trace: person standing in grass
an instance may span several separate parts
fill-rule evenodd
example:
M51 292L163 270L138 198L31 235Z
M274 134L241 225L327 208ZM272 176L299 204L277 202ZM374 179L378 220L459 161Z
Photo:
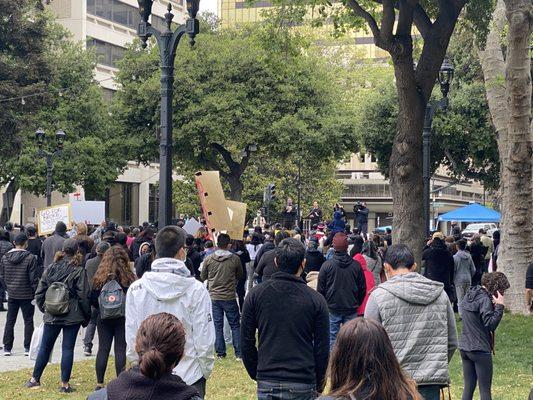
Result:
M510 286L506 277L502 272L485 273L482 278L481 286L472 287L468 292L459 306L463 321L463 328L459 343L459 347L462 360L464 385L462 400L472 400L476 386L479 386L480 400L491 400L491 388L493 369L492 353L494 352L494 333L502 318L504 309L504 293Z
M155 239L156 257L151 265L151 271L144 273L142 277L133 283L128 290L126 301L126 330L127 356L134 360L138 359L138 355L135 351L136 336L141 323L150 315L165 312L169 313L179 318L183 325L186 333L186 340L183 358L174 366L173 373L182 378L185 383L195 387L201 396L205 396L206 380L210 376L214 366L214 351L215 333L212 315L211 303L208 291L202 283L195 279L185 264L186 256L185 244L186 233L183 229L176 226L166 226L159 230Z
M126 362L125 317L125 297L128 289L136 278L129 265L129 256L121 246L113 246L105 253L93 279L91 298L91 305L100 311L97 318L97 327L99 340L95 368L96 368L97 384L96 391L104 387L104 379L112 343L114 342L115 369L117 376L124 370ZM118 285L113 289L113 280ZM111 310L118 307L120 311Z
M41 342L31 379L25 385L29 388L35 388L40 386L40 379L49 361L52 350L59 335L62 331L61 372L61 383L60 392L69 393L73 391L69 383L72 371L75 343L80 327L88 324L91 314L90 310L89 295L90 290L86 272L82 265L82 257L79 251L78 242L74 239L70 238L63 241L62 252L56 254L55 261L45 269L36 291L35 298L37 305L43 314L44 327Z
M291 237L282 241L276 250L275 260L278 270L269 280L252 288L245 300L241 326L241 347L244 364L250 377L257 382L257 395L259 400L280 400L284 399L303 400L315 400L317 392L322 392L329 354L329 316L327 303L323 296L306 285L305 281L300 277L305 267L305 248L301 242ZM256 335L257 331L259 342L256 348Z
M340 330L331 355L327 376L330 384L329 395L321 397L318 400L342 400L346 399L369 400L422 400L416 388L416 383L403 372L393 350L388 334L380 324L370 319L358 318L346 323Z

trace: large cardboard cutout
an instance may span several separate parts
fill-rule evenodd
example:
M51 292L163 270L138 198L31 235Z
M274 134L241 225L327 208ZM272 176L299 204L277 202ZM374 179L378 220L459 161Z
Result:
M63 204L41 209L37 211L37 226L39 235L44 235L53 233L55 229L56 223L60 221L64 222L67 227L67 229L71 229L71 221L72 221L70 204Z
M200 171L195 174L195 179L204 218L206 221L209 234L214 239L215 232L227 232L233 240L242 240L244 226L246 215L246 204L238 202L226 200L225 198L218 171Z

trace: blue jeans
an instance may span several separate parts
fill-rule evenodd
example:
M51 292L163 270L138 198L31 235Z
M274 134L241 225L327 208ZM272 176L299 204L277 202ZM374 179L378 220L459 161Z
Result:
M61 331L63 331L61 362L61 379L62 383L68 383L70 379L72 370L74 354L74 349L77 335L80 328L80 324L72 325L55 325L45 324L38 354L33 373L33 377L38 383L47 364L56 341Z
M423 386L418 386L418 391L424 400L440 400L441 396L440 397L441 389L441 385L421 385Z
M231 327L233 347L234 347L236 357L241 357L240 344L240 319L239 308L236 300L231 300L227 301L221 300L212 300L212 305L213 317L215 328L216 337L215 342L215 350L218 356L226 356L226 346L224 338L224 314L225 314Z
M337 335L339 331L341 326L351 320L357 318L357 313L346 315L335 314L330 312L329 316L330 324L330 351L331 351L335 343Z
M316 386L312 384L285 382L257 381L257 396L258 400L315 400L317 396L316 390Z

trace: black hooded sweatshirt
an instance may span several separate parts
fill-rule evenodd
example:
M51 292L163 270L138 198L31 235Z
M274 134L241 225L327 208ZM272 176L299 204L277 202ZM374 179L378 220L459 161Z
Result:
M13 249L5 254L0 261L0 278L3 282L10 298L20 300L33 300L39 280L36 257L27 250L17 249Z
M87 400L201 400L196 389L191 386L186 385L180 377L169 373L163 375L160 379L156 380L151 379L143 375L138 368L134 368L120 374L118 377L109 383L106 389L102 389L91 394Z
M493 305L491 296L486 289L480 286L473 286L467 293L459 305L462 314L463 328L460 338L459 345L459 350L472 352L475 351L489 353L494 350L494 332L499 324L503 315L504 306L499 304Z
M425 262L425 269L424 276L429 279L443 283L445 291L451 299L455 297L455 291L453 286L454 278L454 272L455 266L453 257L443 240L435 239L429 248L425 249L422 255L422 258Z
M318 280L317 291L323 295L327 301L330 312L342 315L348 315L356 313L365 296L366 290L366 285L364 275L360 264L354 260L345 252L335 251L333 258L324 262L320 270Z

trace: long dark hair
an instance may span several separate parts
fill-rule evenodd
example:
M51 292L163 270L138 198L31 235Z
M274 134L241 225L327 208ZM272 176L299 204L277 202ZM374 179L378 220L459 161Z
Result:
M93 278L93 288L97 290L101 289L109 280L116 279L122 287L129 287L136 278L129 265L129 256L121 246L115 245L105 252L101 262Z
M166 373L170 373L183 356L185 343L185 331L182 324L175 316L168 313L160 313L147 317L141 324L137 332L135 349L139 357L139 365L141 373L148 378L156 380L161 378Z
M362 318L358 318L343 325L337 337L330 359L327 375L330 383L330 396L334 397L347 398L353 396L367 400L422 400L417 391L415 382L404 374L395 355L388 335L384 328L375 321Z
M363 237L359 235L356 235L354 239L354 245L351 250L350 253L351 258L357 254L362 253L364 244L365 243Z

